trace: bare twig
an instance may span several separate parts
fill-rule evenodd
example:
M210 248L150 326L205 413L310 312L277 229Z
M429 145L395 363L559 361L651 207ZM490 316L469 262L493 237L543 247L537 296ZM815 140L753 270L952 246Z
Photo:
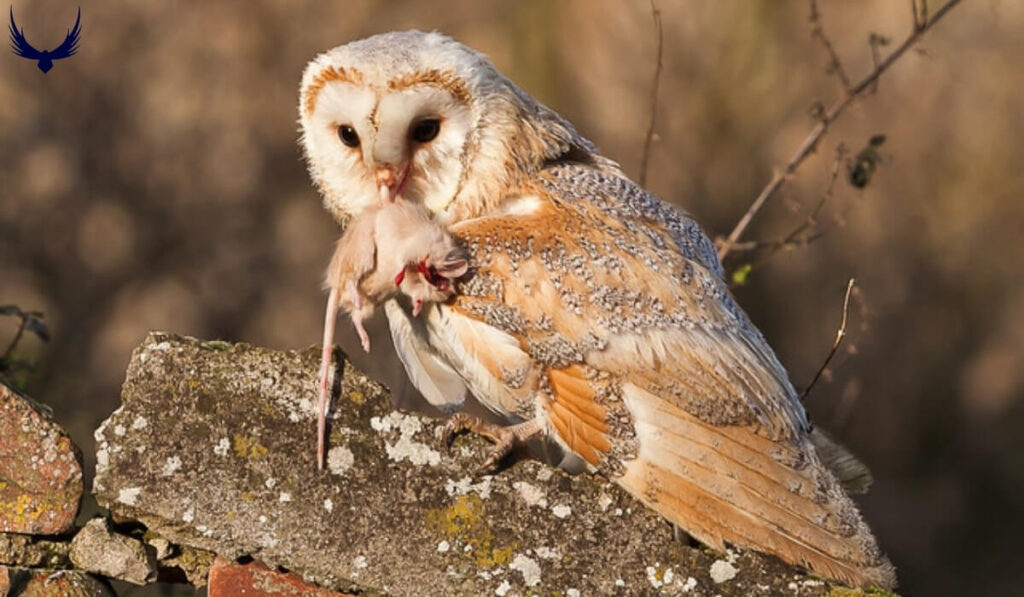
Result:
M655 121L656 116L661 73L662 69L663 37L661 13L654 0L650 0L651 8L657 40L656 62L650 94L649 116L645 133L639 176L639 183L642 187L646 185L646 180L649 160L654 133Z
M730 287L746 284L752 272L759 269L779 252L785 249L793 249L807 246L823 237L826 232L822 226L820 215L825 205L833 196L834 187L842 165L846 161L847 149L841 142L836 148L827 187L815 206L805 219L785 236L771 242L753 241L739 242L733 246L733 251L759 252L757 258L736 267L733 271L729 281ZM842 216L853 207L851 205L837 215Z
M725 240L721 242L718 253L721 260L728 255L756 215L764 205L795 172L798 168L815 149L829 127L853 101L870 89L883 73L888 69L931 28L962 0L949 0L924 23L917 23L905 40L900 44L866 76L850 89L842 98L837 101L822 115L820 120L785 166L775 171L771 179L747 210Z
M831 69L836 74L843 86L844 92L849 93L851 89L851 84L840 59L831 42L830 38L825 34L818 9L817 4L817 0L810 0L810 20L812 24L812 37L819 39L829 56Z
M831 349L826 358L810 382L806 387L800 397L801 402L804 401L829 365L846 335L846 331L850 296L855 284L855 279L851 278L848 282L843 303L841 323L837 331L836 336Z
M0 358L0 367L5 367L9 362L10 357L13 352L14 348L18 345L29 322L29 318L26 317L19 313L20 319L20 324L12 340Z
M19 323L16 333L0 357L0 374L18 369L32 368L30 364L26 368L27 362L13 358L14 351L23 337L25 331L31 332L44 341L49 341L49 332L42 320L43 314L39 311L24 311L15 305L1 305L0 310L0 315L9 316L15 316L19 318Z
M913 14L913 18L915 29L918 29L928 22L928 7L927 0L911 0L911 6Z
M873 67L877 69L882 61L880 48L886 46L890 43L890 39L882 35L872 32L869 36L868 43L872 60ZM872 94L877 93L878 83L877 79L870 84L869 93ZM915 23L915 30L917 30L917 26Z
M833 195L834 186L846 153L846 147L841 143L836 149L836 154L831 168L829 182L825 191L809 215L797 226L784 237L771 242L753 241L739 242L732 247L733 251L744 251L769 250L768 254L751 265L754 269L767 261L780 250L809 244L825 234L820 230L820 214L824 206Z

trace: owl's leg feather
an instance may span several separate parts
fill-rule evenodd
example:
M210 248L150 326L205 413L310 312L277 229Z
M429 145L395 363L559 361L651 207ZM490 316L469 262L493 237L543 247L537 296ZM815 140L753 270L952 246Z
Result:
M482 435L496 444L478 470L482 473L492 470L504 456L508 454L517 444L521 444L539 435L543 432L542 426L535 418L512 426L503 426L488 422L464 413L458 413L449 419L444 428L444 440L446 445L450 447L455 435L466 431L470 431Z
M324 466L325 454L325 442L326 416L329 399L329 388L328 383L336 319L339 306L339 292L337 288L332 286L329 293L325 316L322 353L320 372L320 382L318 406L318 424L317 463L318 469L322 470Z

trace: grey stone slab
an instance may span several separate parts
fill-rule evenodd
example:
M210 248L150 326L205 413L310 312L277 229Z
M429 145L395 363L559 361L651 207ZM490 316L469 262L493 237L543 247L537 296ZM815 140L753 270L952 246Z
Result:
M822 594L829 586L773 559L750 552L720 554L682 544L665 521L606 480L588 475L571 476L535 461L521 461L490 476L474 474L490 445L479 437L459 438L450 452L441 447L438 421L392 410L387 390L347 364L335 372L336 404L330 420L328 470L318 471L315 464L315 411L318 348L287 353L153 333L133 353L123 390L122 405L96 432L98 465L94 488L99 502L118 517L137 520L170 541L235 558L245 555L301 574L306 580L332 588L371 594L419 595L486 594L689 594L693 595Z

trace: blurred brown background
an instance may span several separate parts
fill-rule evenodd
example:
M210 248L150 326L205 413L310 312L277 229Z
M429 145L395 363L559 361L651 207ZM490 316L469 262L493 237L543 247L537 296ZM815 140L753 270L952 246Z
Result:
M34 63L0 52L0 302L45 311L54 339L22 342L21 354L39 361L27 391L51 406L88 453L93 429L115 408L130 350L152 329L289 349L318 343L322 314L321 274L338 232L308 181L297 145L297 86L304 64L321 50L373 33L404 28L439 29L488 54L503 72L567 118L636 177L656 46L647 1L316 2L240 1L215 3L96 2L84 4L81 51L43 76ZM850 108L795 179L755 222L748 239L775 240L801 222L825 190L837 143L855 153L875 133L885 133L884 161L866 190L855 190L841 178L820 219L825 235L807 248L783 252L755 272L736 294L779 352L798 387L807 383L832 344L847 277L856 276L862 293L851 309L850 340L808 402L813 417L861 454L876 472L876 488L859 502L900 573L903 593L924 595L1011 594L1020 590L1024 501L1024 399L1024 175L1024 4L1016 0L966 0L885 76L874 95ZM712 235L724 235L814 125L810 107L836 99L841 89L809 27L807 2L662 0L666 50L649 188L695 214ZM899 41L910 29L909 0L821 1L823 22L853 79L872 68L867 39L872 31ZM16 0L14 14L35 47L54 48L74 21L74 4L55 0ZM0 318L0 350L14 333L14 321Z

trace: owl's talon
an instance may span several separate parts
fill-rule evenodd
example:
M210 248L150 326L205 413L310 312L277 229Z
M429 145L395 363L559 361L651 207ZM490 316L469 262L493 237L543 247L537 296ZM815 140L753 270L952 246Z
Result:
M449 419L443 430L443 437L446 447L450 449L456 435L467 431L480 434L495 444L487 457L477 469L477 474L483 474L496 468L500 461L518 445L541 433L541 427L535 420L531 420L511 426L503 426L487 422L464 413L458 413Z
M443 428L442 435L442 440L446 449L450 450L454 441L455 436L470 429L471 421L472 418L462 413L458 413L447 420Z

